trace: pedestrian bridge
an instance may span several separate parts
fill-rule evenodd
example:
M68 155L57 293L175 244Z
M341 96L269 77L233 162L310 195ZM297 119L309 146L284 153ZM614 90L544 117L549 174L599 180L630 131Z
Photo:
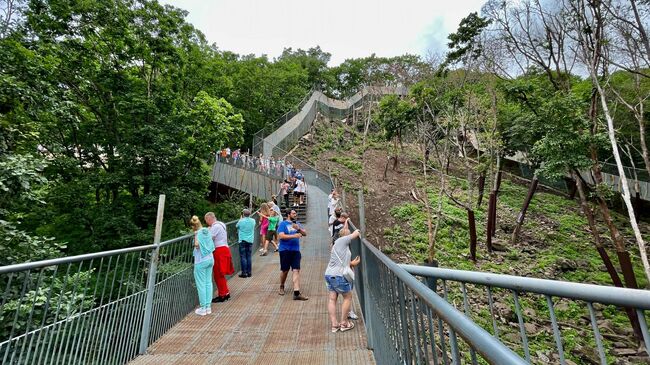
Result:
M326 302L327 294L322 276L329 257L329 236L325 222L326 190L313 183L308 193L308 236L303 239L303 274L301 291L311 297L307 302L293 301L290 295L278 296L279 262L277 255L254 258L252 278L230 278L232 300L213 305L213 313L203 318L192 313L198 302L192 274L191 235L160 243L106 252L0 267L0 282L3 286L1 355L3 364L242 364L401 364L479 364L571 363L611 363L625 354L632 364L647 361L647 354L640 346L649 347L647 318L650 307L650 293L646 291L418 266L398 265L362 238L353 243L353 254L362 257L355 285L354 307L360 317L354 330L343 333L330 333ZM623 306L635 315L639 336L637 342L631 325L616 333L627 333L631 344L629 350L616 347L627 340L613 332L613 326L606 316L622 311ZM234 262L238 265L238 248L235 242L234 221L227 224ZM575 334L589 338L590 351L575 350ZM580 318L576 323L567 323L568 314ZM361 222L363 226L363 208L361 204Z
M199 302L192 278L192 235L137 247L0 267L0 358L2 364L422 364L515 364L538 363L567 364L648 364L650 292L646 291L423 266L398 265L363 238L352 243L353 256L359 255L362 263L356 269L354 307L360 318L354 330L331 334L326 305L327 291L322 277L329 257L329 241L325 213L327 195L333 185L328 175L303 165L308 186L306 236L302 243L303 259L300 291L311 298L307 302L293 301L291 295L279 296L279 256L254 257L252 278L230 277L231 300L212 305L212 314L201 318L192 312ZM273 177L253 169L216 162L213 172L213 180L264 198L273 190ZM239 258L234 221L226 224L234 263L238 270ZM259 145L277 156L284 151L265 137ZM285 119L301 118L294 126L304 127L313 113L299 113ZM374 224L364 220L363 196L359 196L359 228ZM320 112L341 111L315 100ZM297 138L297 133L286 133L281 142L289 138Z

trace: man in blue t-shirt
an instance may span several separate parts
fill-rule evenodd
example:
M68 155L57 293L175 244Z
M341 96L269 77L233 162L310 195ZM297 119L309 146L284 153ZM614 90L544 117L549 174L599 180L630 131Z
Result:
M290 269L293 271L292 279L294 292L293 299L304 301L310 299L300 293L300 263L301 259L300 246L300 238L307 235L305 230L297 221L297 214L295 210L288 210L285 220L280 223L277 230L279 238L279 248L281 275L281 279L279 295L285 295L285 290L284 285Z
M251 213L249 209L244 209L242 213L241 219L237 222L236 227L238 229L239 247L241 266L241 274L238 276L244 278L252 276L252 270L251 266L252 262L252 252L251 252L254 239L254 231L256 223L254 219L250 217Z

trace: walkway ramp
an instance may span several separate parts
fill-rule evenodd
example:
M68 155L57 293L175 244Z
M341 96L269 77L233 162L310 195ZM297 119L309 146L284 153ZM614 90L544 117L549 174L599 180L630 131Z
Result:
M301 291L311 298L306 302L293 301L291 294L291 273L287 281L287 294L283 296L278 295L279 281L279 257L277 253L262 257L255 255L253 265L253 276L249 278L234 277L229 282L232 298L227 302L212 305L213 314L203 317L191 313L148 348L147 354L136 358L131 364L298 364L302 365L331 364L375 364L372 352L367 349L366 329L362 320L356 321L356 328L348 332L331 334L327 310L327 291L324 285L323 274L329 258L329 235L325 218L327 203L326 193L314 187L309 192L308 207L310 220L305 224L309 235L302 240ZM361 314L361 309L355 293L355 313Z
M270 200L272 195L277 193L282 180L281 176L277 176L247 169L234 163L215 162L212 171L212 181L244 192L266 200Z

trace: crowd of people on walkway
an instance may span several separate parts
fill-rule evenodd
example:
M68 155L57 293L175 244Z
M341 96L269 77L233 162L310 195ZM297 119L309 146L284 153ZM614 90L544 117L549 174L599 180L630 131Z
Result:
M260 256L267 256L271 245L274 252L278 252L280 260L280 278L278 295L286 295L285 284L290 270L292 274L293 300L305 301L310 299L300 291L301 256L300 245L301 238L307 236L307 231L298 220L297 207L305 204L306 187L303 176L298 176L294 173L281 183L280 191L284 199L284 217L275 196L268 202L262 203L259 212ZM328 198L328 225L331 236L330 249L330 257L324 275L325 285L328 291L328 309L332 333L349 331L355 327L353 320L359 318L352 309L352 291L354 283L354 267L360 263L359 256L353 259L350 249L351 242L360 236L358 230L351 231L348 214L343 212L337 192L333 189ZM221 303L231 298L226 277L235 273L230 250L228 244L226 225L218 220L213 212L209 212L204 215L205 228L197 216L193 216L190 223L195 233L194 244L194 274L199 300L199 307L195 311L196 315L204 316L211 313L211 303ZM245 208L236 224L241 265L240 278L252 278L252 252L257 224L250 209ZM337 317L338 296L342 296L341 316ZM213 298L213 279L217 287L217 296ZM294 203L290 204L288 195L294 193Z
M251 170L264 173L271 175L284 177L285 176L290 176L291 172L296 170L292 164L280 158L276 158L260 154L256 156L248 152L243 152L239 149L231 150L229 147L215 152L215 161L226 163Z

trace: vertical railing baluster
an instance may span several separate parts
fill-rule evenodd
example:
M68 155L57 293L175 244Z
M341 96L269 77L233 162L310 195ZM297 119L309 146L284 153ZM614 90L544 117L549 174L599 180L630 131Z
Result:
M398 289L399 305L400 318L399 318L402 335L403 350L404 356L403 358L406 363L411 363L412 361L409 350L410 348L408 336L408 330L406 322L405 297L405 293L404 286L402 281L398 279L397 286Z
M139 281L137 281L138 275L138 271L140 270L142 258L142 252L139 252L135 259L135 272L133 275L129 275L129 284L132 279L134 281L130 285L134 287L129 291L130 298L127 307L127 312L125 316L125 323L122 330L121 337L126 338L123 345L118 351L117 364L122 364L126 362L130 359L129 353L132 348L134 343L133 339L133 335L137 332L136 317L140 309L139 305L141 296L140 294Z
M18 320L20 311L26 291L28 286L28 282L31 281L31 270L27 270L25 273L25 278L22 287L20 296L18 300L18 305L17 305L9 337L7 343L7 347L4 354L3 359L3 363L7 363L9 354L9 351L12 347L12 342L17 325ZM15 350L12 354L11 361L13 361L13 357L15 354Z
M446 344L444 332L444 324L442 320L439 316L436 316L438 321L438 327L439 335L441 343L441 349L443 360L444 365L449 365L449 360L448 355L446 349Z
M424 354L424 363L428 363L429 356L427 343L427 339L426 320L421 316L426 316L428 307L425 304L423 300L419 300L419 307L418 311L419 327L422 339L422 344L421 346L423 350Z
M411 306L410 304L412 314L411 319L413 331L413 337L417 364L422 364L422 358L420 342L420 336L418 327L416 310L415 303L416 298L415 293L409 290L410 295L409 295L411 302Z
M84 304L86 300L86 294L89 282L92 276L92 271L94 259L90 259L89 266L87 270L89 273L83 286L83 290L81 300L81 310L79 315L76 321L75 327L73 331L73 341L70 342L72 351L70 355L73 360L77 357L78 344L84 335L84 328L88 315L87 313L83 313L84 309ZM67 343L64 350L66 354L68 347ZM80 328L79 336L77 334ZM74 345L76 341L77 345ZM64 358L67 356L64 354Z
M43 311L43 316L40 327L41 329L38 333L34 349L34 356L30 363L35 363L37 358L40 358L42 351L43 347L41 341L41 335L48 330L45 326L47 317L49 310L51 298L51 295L54 290L54 284L55 280L58 270L58 265L54 266L54 271L51 277L52 278ZM40 347L41 353L37 353L37 351ZM30 351L33 345L30 342ZM30 354L28 351L27 357L30 358ZM32 336L32 340L34 339Z
M554 307L552 299L549 295L545 295L547 303L549 310L556 346L560 360L560 362L562 365L566 364L562 342L561 336L555 313Z
M648 331L648 327L647 322L645 316L644 310L638 309L636 311L640 327L641 327L642 335L643 335L646 352L648 354L650 354L650 335Z
M106 346L110 341L111 334L110 329L110 323L114 314L114 304L112 295L114 288L118 272L121 257L117 256L114 269L107 273L107 277L112 272L111 284L107 300L102 311L101 330L101 336L98 336L99 340L96 346L97 362L102 363L102 359Z
M72 293L70 297L70 301L67 306L66 310L65 319L63 322L63 329L56 334L55 341L57 346L56 349L57 354L55 363L59 364L66 360L60 361L59 359L63 352L63 349L70 337L70 334L68 330L68 326L72 327L71 314L74 309L75 299L77 295L78 285L76 281L79 277L82 271L83 265L83 261L81 261L78 266L77 273L73 276L74 280L71 281ZM59 335L62 331L62 338L59 344ZM52 360L56 358L53 355Z
M486 286L487 290L488 300L491 318L492 320L493 330L493 334L498 340L499 336L498 327L495 315L494 314L494 309L492 291L490 286Z
M453 328L449 325L449 335L451 351L452 358L455 365L460 365L460 355L457 338L456 334ZM448 294L447 281L442 279L443 287L444 299L449 303Z
M106 338L106 345L100 350L100 354L104 353L100 363L107 364L110 357L109 353L114 355L114 351L109 351L110 344L114 338L116 338L114 331L115 322L120 312L120 309L123 304L121 301L122 284L124 279L128 254L125 254L123 260L124 262L121 267L116 264L116 268L111 289L111 298L115 282L116 277L118 273L118 267L121 272L119 281L117 279L118 287L116 297L114 301L113 307L110 311L110 316L108 320L108 334Z
M88 314L88 321L84 323L84 328L84 333L92 333L96 319L97 312L97 308L95 306L97 299L97 294L100 283L100 277L103 267L104 257L101 257L98 268L94 274L95 284L92 295L92 301L90 310ZM80 354L81 363L85 363L85 359L87 354L86 350L92 340L93 341L95 336L87 336L83 335L85 336L80 336L80 341L76 347ZM85 326L89 326L88 331ZM90 268L92 271L92 266Z
M464 282L461 282L461 288L463 296L463 300L464 310L466 316L471 319L471 315L468 300L466 285ZM471 344L468 344L469 346L470 355L472 363L472 364L476 365L477 363L477 359L475 351Z
M53 342L52 339L55 333L55 329L58 325L59 317L61 306L69 277L71 267L72 263L68 263L64 280L59 296L55 313L52 324L49 328L51 329L48 334L49 336L47 341L47 348L45 352L45 358L42 363L40 354L38 363L43 364L47 363L50 354L50 350Z
M527 362L531 362L529 347L528 341L521 309L518 297L518 291L512 290L513 297L515 305L516 314L518 318L518 322L520 330L520 334L522 342L522 346L524 350L525 357Z
M132 271L134 264L135 253L127 254L127 258L131 256L128 272L126 275L126 281L123 274L120 285L120 292L123 285L124 287L124 300L122 304L122 310L118 322L117 336L120 340L112 354L112 358L116 364L121 364L120 358L123 349L126 344L126 338L124 334L125 327L129 326L132 322L124 320L130 310L129 306L132 300L129 290L129 283L132 277ZM119 298L121 293L117 293Z
M433 320L433 314L431 308L427 306L426 308L427 310L427 314L429 325L429 329L431 340L431 344L432 354L434 365L439 365L439 362L437 354L437 349L435 337L435 328Z
M141 336L139 347L139 354L145 354L150 342L150 338L152 318L152 311L155 287L157 275L157 267L159 259L160 244L162 229L162 224L164 212L165 200L165 195L160 195L159 200L155 230L154 235L154 240L155 248L152 252L147 281L147 291Z
M37 283L34 290L34 299L33 297L30 313L27 321L26 322L26 326L25 333L22 340L23 344L22 344L19 357L17 361L19 363L21 363L23 354L25 351L25 347L27 344L28 337L34 337L34 333L30 336L29 334L33 317L34 310L35 308L36 300L39 296L39 290L42 283L43 272L46 268L42 268L39 271L36 282ZM25 361L29 361L29 357L26 357Z
M48 344L46 349L44 343L42 349L46 350L45 351L45 357L42 362L41 359L43 356L43 350L38 356L38 364L46 364L50 353L50 346L52 346L52 337L58 321L59 319L59 311L61 308L61 302L63 299L63 293L65 293L66 286L68 282L68 278L70 275L70 270L71 264L68 264L65 275L63 279L63 285L59 294L59 300L56 305L56 310L54 313L54 317L51 325L47 327L46 335L43 335L43 341ZM56 274L52 279L52 287L56 282ZM46 342L45 338L50 338Z
M605 365L607 364L601 337L598 327L595 312L593 306L591 302L587 302L587 306L589 311L591 324L594 334L595 341L596 343L601 365Z
M110 256L107 265L106 272L104 273L104 277L100 299L99 304L95 310L94 319L90 327L90 333L99 333L101 324L101 319L103 311L104 300L105 294L106 289L112 261L113 256ZM89 362L92 362L93 356L91 353L99 336L86 336L90 339L86 342L83 353L83 358L82 362L85 363L86 361L86 357L90 355L91 356ZM101 272L101 266L97 273L98 274L97 279L95 290L94 298L96 298L97 287L98 287L101 280L102 271Z

